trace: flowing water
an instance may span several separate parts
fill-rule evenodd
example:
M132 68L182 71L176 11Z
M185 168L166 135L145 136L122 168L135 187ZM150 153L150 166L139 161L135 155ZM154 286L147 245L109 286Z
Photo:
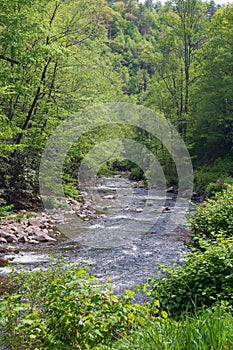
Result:
M10 259L13 266L19 264L29 269L47 266L51 263L50 254L56 256L61 255L72 263L79 263L90 266L92 270L100 281L104 281L110 276L114 291L118 294L125 289L132 288L140 283L146 282L147 278L158 275L159 264L166 265L176 263L181 264L184 260L183 256L188 250L181 235L184 223L180 222L179 228L175 230L167 224L172 214L178 216L185 209L182 205L174 210L176 198L173 194L169 194L155 190L148 190L144 188L134 188L127 178L101 178L92 190L96 198L94 203L97 210L102 213L99 218L86 221L76 218L71 220L68 224L62 225L61 230L65 234L59 241L31 247L21 246L19 255L9 254L5 257ZM0 273L7 273L10 269L3 268Z

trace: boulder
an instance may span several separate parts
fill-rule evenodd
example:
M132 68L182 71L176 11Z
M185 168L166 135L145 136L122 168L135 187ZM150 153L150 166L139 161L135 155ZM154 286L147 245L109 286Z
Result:
M172 186L166 189L167 194L168 193L174 193L174 189L175 190L173 186Z
M9 263L10 262L6 259L2 258L0 258L0 267L4 267L8 265Z
M18 242L18 238L13 234L8 234L5 236L5 240L6 238L7 242L11 242L9 243L14 242Z
M139 180L141 181L133 182L133 188L144 188L145 187L144 182L143 180Z
M115 197L117 196L112 195L106 195L101 198L106 199L112 200L117 198Z
M30 239L28 242L28 243L33 244L37 244L40 242L34 239Z
M40 221L36 218L31 218L29 219L29 223L32 227L33 226L39 227L40 225Z
M171 210L170 208L166 206L166 208L165 206L162 210L162 212L167 212Z
M23 243L28 242L28 239L26 235L23 234L19 236L18 241L18 242Z
M176 193L178 193L178 189L173 186L172 186L166 189L167 194L168 193L178 194Z
M48 235L48 230L44 230L42 231L39 230L35 231L35 236L34 238L38 241L44 242L47 241L55 241L57 240L53 238Z

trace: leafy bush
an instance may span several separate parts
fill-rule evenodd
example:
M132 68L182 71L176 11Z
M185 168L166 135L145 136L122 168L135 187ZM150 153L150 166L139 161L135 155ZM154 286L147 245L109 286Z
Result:
M107 162L103 164L100 168L97 175L100 176L108 177L112 176L114 172L113 171L112 166Z
M218 189L222 190L225 188L225 184L233 184L232 171L232 158L226 158L224 159L217 159L211 166L207 165L200 167L202 168L197 168L194 172L194 186L195 190L202 194L212 194L208 192L212 186L218 187ZM210 182L211 184L209 188Z
M137 180L135 181L143 180L144 178L143 170L138 167L134 167L133 169L132 167L129 177L130 180Z
M99 285L93 276L84 269L76 266L71 266L67 268L54 266L45 271L24 272L11 278L15 292L5 296L0 307L0 320L2 329L6 331L4 340L7 345L11 344L11 349L47 349L51 350L70 349L93 349L98 345L106 345L127 334L133 325L142 325L153 321L159 312L159 305L156 301L150 308L148 303L141 305L133 304L134 291L126 291L121 297L116 297L107 285Z
M210 306L220 300L224 300L233 306L233 297L232 293L233 279L233 244L228 242L228 244L224 243L219 243L213 246L207 245L204 252L197 251L187 256L187 263L176 268L163 268L166 272L167 276L162 278L161 280L157 279L150 282L152 287L152 297L160 300L161 307L173 315L179 314L183 311L194 311L195 307Z
M131 168L135 166L135 164L127 159L123 158L119 158L112 161L112 169L115 170L123 172L127 172L131 170Z
M69 174L64 173L62 174L63 184L63 188L65 196L74 198L75 199L80 199L79 193L80 194L79 190L77 188L77 180L71 177Z
M173 316L187 310L194 311L195 307L210 306L220 300L224 300L233 305L232 289L233 283L233 203L233 187L228 185L228 188L222 192L217 193L215 199L209 199L197 207L196 213L189 218L191 233L193 237L192 247L194 252L187 256L187 263L182 266L175 268L165 268L167 276L161 280L151 281L152 285L152 296L159 299L162 307L169 311ZM195 247L199 247L197 251Z
M206 190L206 194L208 198L215 197L218 192L222 192L223 190L227 188L227 186L224 182L219 179L215 182L211 182L207 185Z
M0 217L10 215L15 212L15 210L14 205L6 205L4 206L0 206Z
M200 246L200 239L207 238L211 239L215 239L219 237L233 237L233 186L228 186L227 190L225 190L221 193L217 193L215 199L209 199L199 206L196 207L196 213L189 217L189 223L192 236L195 244Z

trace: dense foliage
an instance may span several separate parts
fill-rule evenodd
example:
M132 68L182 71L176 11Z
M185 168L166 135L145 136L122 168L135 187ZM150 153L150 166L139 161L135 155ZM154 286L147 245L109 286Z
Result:
M228 186L226 190L218 193L214 199L209 199L196 208L196 213L189 218L192 241L190 246L193 250L191 254L187 256L187 263L175 269L171 268L165 269L167 276L161 280L152 281L153 290L152 295L160 300L162 306L172 314L178 314L184 311L194 310L197 308L214 304L219 301L226 301L229 305L233 305L232 291L233 281L233 274L232 270L233 264L233 245L232 234L233 210L232 201L233 197L232 186Z
M152 282L153 288L152 296L160 300L162 307L173 315L186 311L188 312L204 306L210 306L217 303L219 301L226 301L233 306L232 290L233 280L232 268L233 264L233 253L232 244L217 244L219 245L207 246L204 252L193 252L187 259L187 263L180 267L174 269L170 268L165 269L167 276L160 280Z
M161 5L152 1L139 2L135 0L119 1L93 0L89 1L53 0L15 0L1 2L0 45L0 89L1 93L0 106L0 169L1 203L15 204L17 208L39 205L38 190L38 168L42 151L50 134L62 120L88 106L98 103L121 101L126 101L142 104L163 115L173 123L182 136L190 150L195 166L212 166L218 158L227 159L228 164L232 162L232 42L232 4L219 9L212 1L206 3L199 0L178 0ZM114 131L101 128L81 137L69 155L65 171L70 177L72 186L72 178L76 179L77 168L85 155L97 141L114 137ZM127 136L145 144L158 158L165 171L168 181L174 181L176 174L174 165L164 146L141 130L133 129L126 132ZM206 182L196 188L204 192L209 180L206 176ZM225 175L232 176L232 167ZM68 191L72 193L72 189L67 187Z
M233 238L233 187L228 185L228 188L215 194L215 198L206 200L205 202L200 205L196 207L196 211L195 215L190 216L189 221L191 233L195 244L199 244L206 241L206 239L216 241L216 239Z
M138 287L133 291L126 291L120 296L114 296L110 285L101 285L88 270L77 266L53 264L47 271L13 273L8 282L9 292L2 295L0 307L0 323L4 331L0 335L6 344L10 344L12 349L35 349L141 349L143 344L143 349L190 349L231 348L233 343L232 332L232 321L233 299L232 293L233 279L233 255L232 224L233 219L232 204L232 186L218 194L215 199L208 200L199 207L196 214L190 218L192 236L193 234L192 252L186 256L186 261L182 266L162 268L167 275L149 281L149 283ZM150 299L140 305L133 302L137 291L143 292Z
M113 294L109 285L101 285L87 270L77 266L64 265L64 262L61 266L53 265L46 271L23 272L13 275L10 293L0 305L0 322L6 333L0 335L14 349L28 349L95 349L102 345L111 343L128 334L132 327L150 324L158 317L166 316L165 313L160 312L158 300L152 304L146 303L140 305L132 302L136 292L128 290L121 296L117 297Z

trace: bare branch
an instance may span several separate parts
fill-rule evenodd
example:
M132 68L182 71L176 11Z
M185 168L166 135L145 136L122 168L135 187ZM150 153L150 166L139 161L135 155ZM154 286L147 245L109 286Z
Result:
M5 56L1 54L0 55L0 59L2 59L13 64L20 64L20 62L13 59Z

